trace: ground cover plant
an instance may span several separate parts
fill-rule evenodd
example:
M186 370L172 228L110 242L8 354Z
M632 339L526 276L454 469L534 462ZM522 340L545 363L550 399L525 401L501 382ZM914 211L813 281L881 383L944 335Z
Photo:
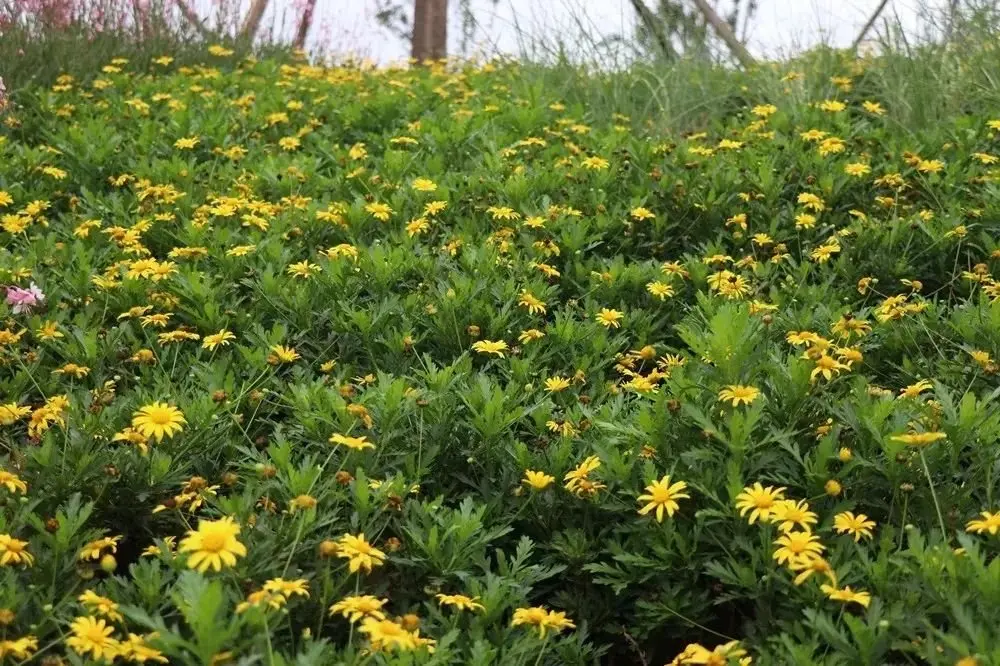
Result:
M631 102L615 110L514 62L380 69L241 57L218 45L196 65L114 58L96 72L19 88L5 103L0 137L0 615L0 658L9 663L333 664L1000 664L997 361L1000 332L997 225L1000 116L988 71L969 55L957 70L970 94L915 104L886 83L900 62L827 53L746 73L714 70L725 91L688 118L689 132ZM628 78L579 74L595 90Z

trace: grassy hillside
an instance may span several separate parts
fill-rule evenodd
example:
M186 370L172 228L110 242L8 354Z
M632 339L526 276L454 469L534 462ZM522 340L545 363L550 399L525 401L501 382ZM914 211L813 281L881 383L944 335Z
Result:
M574 67L507 63L410 69L321 68L296 59L245 59L220 46L197 56L110 59L56 79L21 75L0 123L0 392L0 656L13 663L332 664L1000 664L997 483L1000 320L998 261L1000 114L989 43L856 60L826 50L745 73L690 63L601 74Z

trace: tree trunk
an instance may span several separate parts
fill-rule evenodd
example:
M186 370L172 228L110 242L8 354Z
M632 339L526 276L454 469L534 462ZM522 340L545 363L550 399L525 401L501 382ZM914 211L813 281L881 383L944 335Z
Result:
M252 41L255 37L259 28L262 18L266 10L269 0L253 0L240 30L240 37Z
M445 58L447 54L447 0L415 0L414 7L413 32L411 42L411 57L420 62L428 60Z
M706 0L692 0L705 18L715 31L719 38L723 40L732 54L741 64L745 69L753 66L756 62L744 45L735 35L730 27L715 11Z
M292 46L297 49L303 49L310 28L313 21L316 0L307 0L307 3L300 18L297 29L295 39Z
M673 51L664 33L661 20L648 7L643 0L631 0L631 3L643 25L653 37L660 49L664 57L669 59L673 55Z

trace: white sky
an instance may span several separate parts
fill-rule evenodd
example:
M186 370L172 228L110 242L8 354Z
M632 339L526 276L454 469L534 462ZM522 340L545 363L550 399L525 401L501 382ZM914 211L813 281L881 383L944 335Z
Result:
M578 43L582 32L605 37L632 33L636 15L629 0L497 0L471 0L479 25L476 41L487 50L518 54L526 36L548 38L559 37L571 44ZM759 0L759 8L748 30L750 50L759 56L786 54L822 42L837 46L849 45L879 0ZM349 52L371 58L383 64L405 58L408 54L408 44L377 24L375 17L379 0L318 0L317 15L308 45L337 53ZM945 0L891 0L883 17L899 21L911 35L921 30L920 7L927 5L941 7ZM459 53L458 0L449 0L452 19L449 24L450 52ZM273 0L272 11L278 19L297 0ZM721 0L718 5L729 6L729 0ZM645 0L651 6L657 0ZM409 7L411 0L401 0Z

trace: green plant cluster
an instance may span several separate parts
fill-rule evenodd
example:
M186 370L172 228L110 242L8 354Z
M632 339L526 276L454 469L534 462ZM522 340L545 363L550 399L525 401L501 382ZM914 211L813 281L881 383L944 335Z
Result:
M718 75L731 92L691 133L633 111L591 107L512 62L376 69L245 58L217 45L200 65L110 60L97 72L18 90L0 118L0 599L0 657L8 663L335 664L1000 664L1000 511L998 507L1000 284L991 276L1000 260L1000 116L981 96L945 119L914 130L899 122L903 102L885 87L887 60L834 57Z

